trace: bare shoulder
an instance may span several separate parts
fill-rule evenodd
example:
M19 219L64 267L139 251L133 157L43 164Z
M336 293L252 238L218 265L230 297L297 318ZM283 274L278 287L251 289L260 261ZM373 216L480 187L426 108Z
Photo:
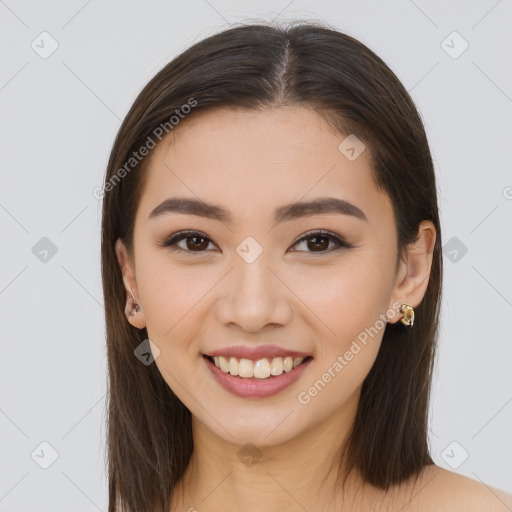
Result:
M412 488L409 510L419 512L428 511L473 512L512 512L512 495L504 491L490 486L480 481L458 474L435 465L427 466Z

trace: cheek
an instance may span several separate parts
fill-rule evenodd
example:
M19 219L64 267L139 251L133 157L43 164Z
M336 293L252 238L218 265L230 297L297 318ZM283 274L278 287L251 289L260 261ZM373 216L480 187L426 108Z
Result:
M306 312L310 311L316 316L315 325L321 326L321 331L331 347L341 349L362 331L372 326L381 315L386 313L390 291L391 276L388 275L386 263L368 252L367 254L360 253L341 262L328 269L324 268L318 268L302 269L300 276L295 276L293 289L306 307L301 308Z
M369 372L376 359L386 324L386 314L391 286L391 275L388 271L387 259L381 252L380 256L375 252L362 251L327 272L323 269L315 274L304 271L294 287L297 294L315 315L309 315L307 322L316 326L315 336L317 356L313 374L308 380L309 388L303 389L303 404L309 400L324 404L323 407L339 407L357 390Z
M137 282L143 306L148 333L154 337L155 341L159 340L163 341L173 339L180 338L179 333L186 326L197 325L193 320L208 299L208 292L214 287L220 276L207 265L188 266L184 265L173 265L159 254L151 258L141 261L140 270L137 274ZM192 339L193 332L187 335Z
M335 411L349 402L360 387L371 369L377 357L386 323L384 316L386 303L380 295L370 274L360 275L354 271L347 279L334 280L324 286L322 292L323 300L318 299L313 309L319 312L323 324L329 325L329 329L322 327L322 335L317 338L321 343L316 343L317 357L311 373L297 397L300 404L307 405L307 414L315 415L314 411Z
M137 273L137 283L143 306L148 337L161 351L155 360L158 370L171 389L186 406L196 414L201 415L199 403L193 397L202 396L201 383L208 380L207 369L201 356L199 343L201 330L210 305L210 293L226 271L218 272L213 270L210 265L173 265L165 256L153 254L144 259L140 258L140 269Z

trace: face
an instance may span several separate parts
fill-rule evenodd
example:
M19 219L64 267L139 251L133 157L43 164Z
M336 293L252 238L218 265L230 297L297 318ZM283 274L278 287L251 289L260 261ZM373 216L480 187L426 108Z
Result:
M374 183L367 150L354 160L337 148L346 137L337 133L311 109L287 107L260 112L220 111L204 113L188 120L152 151L146 182L137 211L134 232L134 260L128 259L120 241L116 248L127 288L131 288L141 309L130 321L139 328L146 326L150 341L160 350L155 363L167 383L200 423L225 441L241 444L249 441L262 446L285 442L322 423L353 401L377 356L386 321L399 320L397 301L403 300L398 285L407 272L396 271L397 237L391 201ZM287 208L291 203L307 203L331 198L331 207ZM176 197L214 206L185 210L185 203L164 203Z

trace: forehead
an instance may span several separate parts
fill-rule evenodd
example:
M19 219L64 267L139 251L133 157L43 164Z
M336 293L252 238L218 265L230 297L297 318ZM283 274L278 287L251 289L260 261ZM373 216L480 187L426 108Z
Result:
M242 222L265 217L284 204L324 197L337 197L351 202L364 211L368 219L392 215L389 198L378 189L374 181L368 152L364 151L353 161L338 148L347 136L337 132L313 110L300 107L283 107L264 111L237 111L225 109L196 114L178 126L155 148L150 156L145 185L139 206L140 215L146 219L154 207L172 196L192 197L209 203L220 204L231 211L236 220Z

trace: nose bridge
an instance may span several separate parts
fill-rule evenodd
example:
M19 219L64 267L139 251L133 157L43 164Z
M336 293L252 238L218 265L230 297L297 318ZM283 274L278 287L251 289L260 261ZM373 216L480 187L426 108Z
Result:
M232 260L234 268L234 278L237 284L235 288L244 293L257 294L261 291L271 292L272 282L272 274L267 267L271 265L272 255L267 243L268 241L264 235L255 237L248 234L239 244L235 249Z
M219 319L225 323L235 322L248 331L257 331L269 324L282 324L287 322L289 309L286 305L286 288L279 281L271 270L271 253L264 250L262 246L257 247L254 240L246 240L237 247L236 252L233 256L229 290L228 295L223 297L224 306L221 311Z
M275 279L272 273L269 269L269 256L266 251L253 260L247 260L238 254L235 256L233 263L234 268L235 290L237 294L249 295L253 300L258 296L266 295L267 300L272 297L274 293L272 280Z

